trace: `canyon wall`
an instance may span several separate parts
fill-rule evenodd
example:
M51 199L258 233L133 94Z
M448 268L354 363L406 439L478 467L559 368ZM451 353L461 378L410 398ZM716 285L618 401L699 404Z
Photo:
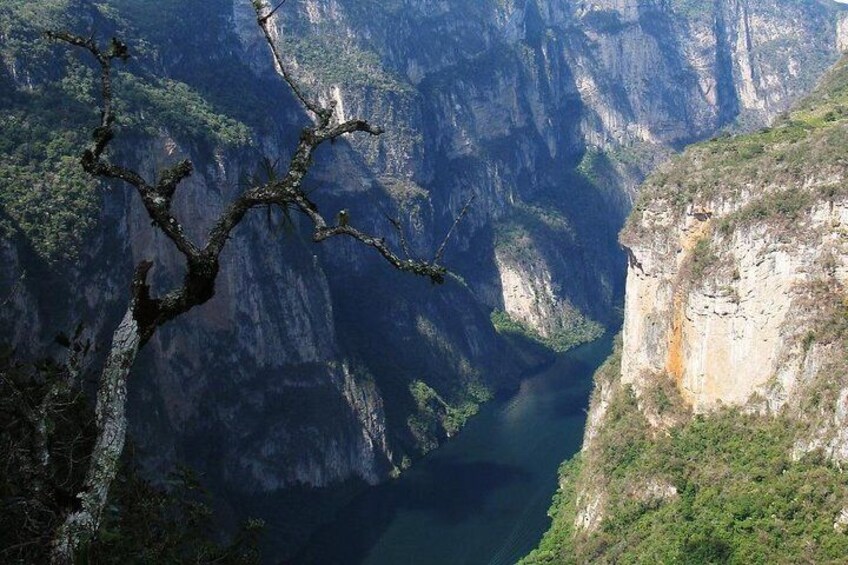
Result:
M298 219L258 214L236 233L226 253L215 299L160 332L147 349L132 387L132 432L140 461L159 472L186 460L223 491L258 495L297 485L326 486L352 477L374 484L450 434L487 398L540 358L518 361L489 321L496 310L545 338L576 339L572 328L616 324L625 262L616 237L639 183L648 171L684 145L728 128L766 123L789 106L837 56L838 8L813 1L627 2L455 2L311 0L284 6L273 22L282 50L310 95L337 102L341 115L367 117L388 131L377 140L353 138L322 152L308 181L324 211L348 209L353 223L398 241L384 215L401 218L413 253L431 255L469 197L477 197L449 246L444 261L462 279L439 288L393 272L366 251L343 241L315 247ZM165 94L140 101L115 156L152 176L166 163L189 156L198 172L177 194L176 209L197 236L257 169L261 156L285 156L306 118L277 78L248 2L167 3L153 11L142 2L116 0L108 4L124 19L79 10L68 20L73 3L55 2L48 16L67 25L122 32L140 54L127 70L137 77L166 76L173 83L154 83L166 93L183 83L195 98L175 111ZM103 344L123 307L132 264L153 256L157 289L179 275L178 262L124 186L73 188L39 181L36 202L54 202L60 188L64 203L88 203L61 211L40 208L4 175L3 296L13 296L2 311L3 337L21 350L42 353L54 334L84 321L95 341ZM4 50L0 78L9 115L35 120L24 110L42 102L42 86L61 81L49 58L65 59L60 50L33 43L34 17L4 6ZM674 318L680 313L679 346L670 347L666 327L658 321L654 343L688 353L699 340L686 316L710 314L697 293L675 307L670 297L651 297ZM634 260L646 266L645 294L668 292L675 267L634 244ZM678 377L705 406L717 384L688 355ZM736 284L745 316L767 306L742 295L759 284L752 273ZM789 263L775 251L784 278L768 284L786 284L816 258ZM627 346L636 354L640 319L628 303ZM628 374L667 366L665 358L629 364ZM85 132L85 112L71 103L64 114L81 116L68 129ZM49 235L77 249L57 260ZM744 314L735 314L710 331L725 336ZM195 122L183 125L174 114L193 115ZM73 60L65 70L86 77ZM726 204L704 202L712 214ZM758 261L753 250L739 260Z
M528 563L656 559L660 562L688 559L733 561L741 556L775 562L831 560L846 548L844 517L848 503L842 485L842 469L848 455L848 208L848 164L843 153L848 139L848 59L843 59L825 76L816 91L769 127L752 134L720 137L692 146L650 175L620 237L629 257L623 330L616 352L597 376L582 453L561 472L561 492L553 509L554 526ZM804 487L829 495L819 498L795 497ZM823 535L809 546L813 528ZM726 522L718 531L711 529L716 520Z

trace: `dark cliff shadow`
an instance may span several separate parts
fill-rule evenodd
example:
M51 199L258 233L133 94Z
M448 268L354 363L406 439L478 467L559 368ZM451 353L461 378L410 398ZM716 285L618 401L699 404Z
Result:
M316 532L302 551L292 559L279 562L286 564L353 565L364 560L399 514L407 512L425 513L431 515L433 519L455 525L469 519L485 505L497 491L510 484L530 480L529 474L517 467L487 462L461 462L452 458L428 462L426 471L413 469L403 479L376 487L355 499L342 511L337 519Z

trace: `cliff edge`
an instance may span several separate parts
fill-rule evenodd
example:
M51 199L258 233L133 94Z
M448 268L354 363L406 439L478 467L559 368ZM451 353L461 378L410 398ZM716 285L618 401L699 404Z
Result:
M841 469L848 460L848 253L848 58L831 69L814 93L768 128L752 135L726 136L693 146L649 178L620 238L629 255L624 329L615 353L597 376L582 454L562 467L559 492L552 510L554 526L527 562L838 562L848 553L848 482Z

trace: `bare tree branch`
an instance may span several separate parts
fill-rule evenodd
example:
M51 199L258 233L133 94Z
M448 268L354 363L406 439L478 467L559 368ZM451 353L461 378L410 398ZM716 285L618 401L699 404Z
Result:
M470 201L453 224L431 263L411 258L399 224L394 224L401 234L401 244L405 257L397 256L381 237L370 235L344 222L330 226L304 190L303 181L311 167L315 150L322 144L348 134L362 132L378 137L384 131L360 118L333 124L335 105L323 107L307 98L288 70L270 31L269 20L284 2L269 10L263 0L254 0L257 18L278 70L299 101L317 118L317 124L304 128L285 175L248 188L230 204L213 224L203 245L197 245L188 237L171 210L174 195L179 185L193 173L193 164L186 159L162 171L154 184L135 171L110 162L106 157L108 146L115 136L111 63L116 59L127 60L129 53L125 44L114 38L104 50L93 39L59 31L47 32L49 37L89 51L100 67L101 113L100 124L94 129L92 143L82 154L81 163L84 170L95 177L123 181L136 189L150 218L185 258L186 269L182 283L160 297L152 297L147 280L153 262L144 261L138 265L133 276L131 298L124 318L114 332L111 348L99 380L96 409L97 438L89 463L83 490L77 494L78 506L68 511L54 536L52 561L63 565L72 562L79 547L96 533L125 442L126 428L126 393L127 379L139 351L162 325L212 298L220 265L219 257L232 233L252 208L277 205L288 211L291 206L306 215L313 224L313 241L317 243L338 236L346 236L374 249L394 268L430 278L433 283L444 283L447 270L439 264L448 240L470 205Z
M442 267L412 259L403 259L397 256L386 244L384 239L368 235L349 225L338 225L329 227L317 228L313 236L313 241L321 242L332 237L343 235L357 240L363 244L374 248L391 264L398 270L412 273L430 278L433 283L440 284L444 282L447 271Z
M277 11L285 4L286 0L281 0L265 17L266 19L270 17ZM258 6L260 7L263 5L259 1Z
M322 107L316 103L309 100L304 93L291 74L278 50L269 26L269 20L278 9L283 5L284 1L280 3L277 7L269 11L267 6L264 0L253 0L253 6L257 15L257 21L274 58L277 67L285 81L302 104L312 113L318 118L319 122L322 126L326 126L330 121L332 117L333 111Z
M401 222L397 219L391 217L386 214L384 214L386 218L390 223L393 227L398 235L401 248L404 253L405 257L412 258L405 235Z
M187 160L177 164L163 172L156 186L152 186L137 172L109 162L103 158L104 152L115 135L114 128L115 117L113 112L112 61L117 58L126 61L129 57L128 47L113 37L109 46L104 52L91 38L86 38L62 31L50 31L45 34L50 38L68 43L86 50L91 53L101 68L101 98L102 104L100 126L94 129L92 146L83 152L81 163L84 170L94 176L107 179L124 181L134 187L139 194L148 213L153 221L175 245L180 252L190 260L198 254L197 246L192 243L184 233L182 226L170 212L172 197L178 183L188 177L192 172L192 165Z
M454 221L441 244L434 256L433 264L439 264L441 260L447 245L451 237L459 224L467 213L476 197L476 195L472 195Z

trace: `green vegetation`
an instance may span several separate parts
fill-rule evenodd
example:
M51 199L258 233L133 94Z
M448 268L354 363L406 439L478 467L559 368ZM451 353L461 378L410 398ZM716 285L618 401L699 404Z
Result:
M469 390L471 398L456 405L451 405L436 391L423 381L417 380L409 384L409 390L417 407L417 412L410 416L407 423L409 428L425 452L437 446L435 438L441 435L440 429L449 436L454 435L465 425L468 419L477 414L480 404L491 399L491 392L481 385L471 386Z
M41 37L39 30L62 26L73 26L75 18L83 15L68 12L68 2L16 2L5 2L0 9L0 34L7 39L0 48L0 56L27 75L29 84L23 86L8 76L5 65L0 72L0 207L4 213L0 225L0 235L22 234L41 257L51 262L76 260L86 237L96 225L100 202L97 183L81 170L78 159L98 118L95 74L85 60L70 49L52 44ZM122 71L115 79L116 104L121 124L132 133L155 137L165 132L185 143L202 143L210 147L240 146L249 143L251 134L245 125L219 112L194 89L177 80L144 78L140 75Z
M388 73L383 67L377 55L334 36L327 34L322 36L294 37L286 38L283 42L283 52L291 53L298 63L322 85L342 85L348 87L368 87L391 92L408 93L412 91L409 85Z
M64 100L62 88L53 88L34 92L27 97L26 103L0 108L0 207L6 213L0 223L0 235L7 237L18 231L26 235L38 253L49 259L69 260L76 257L83 239L94 224L99 205L95 182L81 169L77 156L87 137L82 117L94 115L77 104Z
M815 92L796 107L794 111L780 118L773 126L752 134L734 136L726 135L692 146L647 180L622 235L624 241L650 237L655 233L645 211L664 211L681 217L688 206L745 200L746 206L722 220L722 228L727 234L737 226L761 223L778 226L789 226L817 201L846 196L848 187L844 181L829 185L825 179L845 168L843 150L848 142L848 61L844 60L829 73ZM821 184L811 186L807 183L812 178Z
M601 180L601 172L610 166L604 152L596 148L588 148L584 154L577 168L577 172L582 175L590 182L594 184Z
M836 467L813 455L796 462L792 459L793 425L787 418L754 416L727 409L709 416L700 416L655 438L647 433L647 423L637 408L633 392L623 388L616 393L594 453L586 454L561 468L560 489L551 511L555 523L539 547L524 563L574 563L597 562L636 563L742 563L839 562L848 552L848 535L834 528L834 521L848 502L848 478ZM603 519L597 531L589 533L574 530L578 500L575 491L600 481L607 496Z
M116 77L115 88L117 94L116 110L124 125L153 136L165 131L178 138L206 142L214 146L237 146L249 144L251 131L243 124L218 112L194 90L186 84L166 79L147 80L123 71Z
M819 450L797 457L797 441L835 433L833 422L848 371L848 300L843 286L818 281L807 286L804 300L797 304L799 331L797 338L806 353L818 345L834 348L818 374L799 391L800 402L772 415L757 415L738 408L722 408L708 415L691 416L671 378L655 375L638 399L631 387L620 384L620 342L608 362L597 372L592 404L596 411L602 396L608 403L602 423L581 454L560 469L560 487L550 512L554 522L538 548L524 560L525 564L595 563L841 563L848 552L848 527L836 521L848 504L848 476ZM594 500L601 500L591 530L574 526ZM647 416L664 424L659 428L650 427Z
M719 224L720 231L726 234L733 233L737 228L746 226L763 221L768 221L774 224L780 221L784 227L789 227L796 221L814 204L816 194L794 187L785 190L770 192L754 200L738 210L722 218Z
M701 0L673 0L670 4L675 13L687 19L705 20L713 15L715 8L713 4L708 2L704 2Z
M491 322L498 333L515 338L526 339L539 344L554 352L561 353L569 350L579 345L593 341L603 335L604 330L602 325L581 315L576 309L570 308L567 312L565 319L560 321L562 327L553 332L549 337L543 337L535 330L501 310L494 310L491 314Z
M700 280L711 266L717 262L718 258L712 246L712 240L708 235L698 240L692 250L690 258L691 263L692 277L695 281Z
M506 312L499 310L494 310L491 314L491 321L496 330L500 333L510 333L519 334L527 336L533 332L522 323L514 319ZM537 336L534 336L535 339L541 339Z

